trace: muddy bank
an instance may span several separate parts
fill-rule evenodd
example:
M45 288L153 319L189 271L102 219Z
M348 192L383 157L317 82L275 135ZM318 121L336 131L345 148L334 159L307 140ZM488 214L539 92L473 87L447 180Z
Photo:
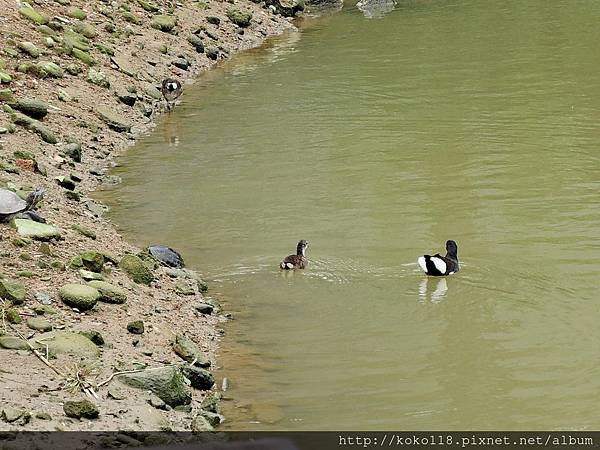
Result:
M100 184L118 182L106 174L114 158L151 127L166 108L159 89L162 79L170 77L185 81L238 51L259 45L266 37L295 29L289 17L303 6L299 3L256 4L245 0L126 1L122 2L62 0L22 3L0 0L0 187L17 195L0 201L0 212L8 214L24 209L15 205L37 187L43 187L46 194L35 210L47 223L32 222L31 217L4 216L5 223L0 224L0 430L208 430L220 423L217 388L212 375L223 316L198 271L167 267L144 251L125 242L103 215L106 209L88 196Z

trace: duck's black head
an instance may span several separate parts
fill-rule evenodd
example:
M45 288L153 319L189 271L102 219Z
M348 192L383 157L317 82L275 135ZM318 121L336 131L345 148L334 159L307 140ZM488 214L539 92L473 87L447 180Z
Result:
M306 240L302 240L298 242L297 249L297 255L299 256L303 256L305 255L305 251L308 247L309 245L307 241Z
M457 245L455 241L453 240L447 240L446 245L447 255L456 259L457 257Z

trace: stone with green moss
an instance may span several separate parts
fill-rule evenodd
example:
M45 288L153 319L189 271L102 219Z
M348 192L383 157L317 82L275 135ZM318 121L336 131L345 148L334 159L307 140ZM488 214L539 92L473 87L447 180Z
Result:
M80 22L74 25L74 31L84 36L89 39L93 39L97 36L97 32L94 26L88 23L84 22Z
M139 5L145 10L149 12L155 13L159 11L160 10L159 6L149 1L145 0L138 0Z
M53 328L51 323L47 320L41 318L35 317L33 317L28 319L26 323L28 327L34 330L43 332L47 332L52 330Z
M141 320L136 320L128 323L126 327L129 332L133 334L143 334L145 330L144 322Z
M173 349L176 354L189 363L194 363L194 365L205 368L210 366L210 361L206 357L199 349L197 345L190 339L183 335L179 334L175 338L173 345Z
M97 419L99 416L99 410L97 406L88 399L84 399L76 401L66 401L63 406L64 411L66 416L73 418L82 419Z
M18 350L28 350L29 348L27 341L24 340L15 336L6 335L4 336L0 336L0 347L5 349Z
M86 311L92 309L96 304L100 298L100 292L96 289L90 286L71 283L60 288L59 293L59 298L67 305L73 308L76 308L80 311Z
M18 48L23 52L34 58L38 58L41 54L41 51L31 42L27 41L23 41L18 44Z
M96 240L97 236L96 233L92 230L88 228L81 226L77 224L73 224L71 228L76 231L83 236L84 236L93 240Z
M31 21L39 25L47 24L49 21L48 17L32 8L29 4L23 2L23 6L19 9L19 13Z
M249 26L251 22L252 17L252 13L247 12L243 12L238 9L232 8L228 9L226 14L230 21L240 27L244 28Z
M7 321L13 324L19 324L22 322L22 318L19 313L15 308L9 308L5 310L4 315Z
M103 254L97 251L93 250L89 250L81 254L81 259L84 267L93 272L100 273L104 265L105 261Z
M0 102L5 102L10 103L16 100L13 93L11 89L0 89ZM0 78L1 76L1 71L0 73Z
M113 110L106 107L101 106L96 108L96 112L101 119L108 125L108 127L118 132L130 132L132 125L130 121Z
M91 83L101 87L108 88L110 87L110 81L105 73L99 70L98 71L92 68L89 68L86 80Z
M149 285L154 279L154 275L153 273L140 258L134 255L125 255L119 262L118 267L122 270L136 283Z
M186 384L180 369L176 366L167 366L159 368L146 370L141 372L118 375L117 379L121 382L133 387L145 390L150 391L156 395L171 407L190 404L192 396L190 391Z
M74 8L69 8L67 11L68 16L69 16L73 18L81 20L85 20L87 17L87 13L81 9L80 8L72 7Z
M177 17L175 16L160 14L162 15L157 15L152 18L151 27L159 30L165 32L171 32L177 24Z
M37 99L31 98L22 98L17 100L10 105L16 110L20 111L30 117L37 119L41 119L45 117L48 113L48 105L45 101ZM19 159L30 159L35 161L35 157L22 158L16 157Z
M12 77L6 72L0 70L0 84L8 84L12 82Z
M86 360L96 360L100 355L100 351L97 346L92 343L89 339L76 332L55 331L41 334L28 341L33 345L39 346L40 345L47 346L49 356L54 357L63 354Z
M119 287L109 283L105 281L89 281L88 285L98 290L101 295L100 300L107 303L122 304L127 301L127 295L126 291Z
M91 66L96 64L96 60L88 53L84 51L74 47L72 50L72 54L73 56L86 64Z
M24 284L20 282L6 278L0 280L0 298L11 302L12 304L17 305L24 303L26 296L26 289Z
M48 128L39 121L21 113L13 111L11 107L11 117L14 123L23 127L38 134L45 142L52 144L56 144L58 140L55 134Z

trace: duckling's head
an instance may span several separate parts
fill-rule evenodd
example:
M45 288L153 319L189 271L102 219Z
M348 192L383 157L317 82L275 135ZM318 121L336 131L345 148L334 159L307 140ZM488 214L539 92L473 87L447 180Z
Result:
M447 252L450 256L457 257L457 245L455 241L453 240L448 240L446 243L446 248Z
M297 255L305 256L305 252L309 245L307 241L306 240L302 240L298 242L297 249Z

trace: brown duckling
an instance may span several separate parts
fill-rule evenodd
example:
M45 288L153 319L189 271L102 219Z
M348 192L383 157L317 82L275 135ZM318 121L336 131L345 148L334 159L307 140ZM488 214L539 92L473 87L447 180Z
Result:
M306 250L309 246L307 240L300 240L297 245L297 253L294 255L290 255L283 259L280 264L280 268L284 270L299 269L303 269L307 267L308 261L305 255Z

